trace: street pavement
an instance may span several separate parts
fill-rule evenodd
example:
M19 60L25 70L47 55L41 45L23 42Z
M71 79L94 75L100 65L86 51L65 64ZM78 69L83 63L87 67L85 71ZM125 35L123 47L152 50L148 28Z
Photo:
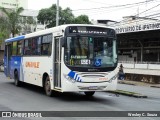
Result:
M13 85L13 80L7 79L2 72L1 74L0 72L0 111L160 111L160 105L159 88L142 87L129 85L118 84L118 89L125 90L141 93L141 94L145 94L149 97L147 98L137 98L121 95L118 97L115 95L111 93L103 92L96 92L94 96L90 98L86 98L83 93L69 93L59 94L59 96L55 97L47 97L43 91L44 90L39 87L33 86L26 84L25 84L21 87L17 87ZM53 117L55 118L47 117L49 118L22 118L22 120L87 120L141 120L159 120L159 118L155 117L140 117L142 118L134 117L129 117L131 118L126 117L120 118L122 117L114 117L110 118L106 117L104 118L100 117L96 117L82 118L84 117L76 118L70 118L66 117L58 118ZM13 118L10 120L21 120L21 118ZM9 120L11 119L5 118L0 118L0 120Z
M119 83L117 87L118 90L121 90L133 92L140 93L140 94L148 96L150 98L155 98L160 100L160 88L155 88L147 86L137 86L133 85L121 84Z

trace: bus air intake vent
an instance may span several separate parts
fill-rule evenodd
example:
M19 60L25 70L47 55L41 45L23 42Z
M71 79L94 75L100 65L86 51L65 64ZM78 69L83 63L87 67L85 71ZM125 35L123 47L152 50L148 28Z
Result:
M93 78L97 78L104 77L109 74L107 73L77 73L83 77Z
M101 75L84 75L81 77L85 77L94 78L104 77L106 76Z
M103 90L108 86L99 86L89 87L79 86L77 87L81 90Z

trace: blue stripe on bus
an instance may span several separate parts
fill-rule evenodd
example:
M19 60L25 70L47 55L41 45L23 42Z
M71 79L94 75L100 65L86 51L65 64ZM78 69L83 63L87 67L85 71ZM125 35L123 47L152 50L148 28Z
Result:
M23 34L22 36L14 37L15 38L10 38L4 41L7 42L11 42L21 40L25 38L25 36Z
M72 71L71 70L68 74L68 76L75 80L76 81L81 82L82 80L77 73L76 73Z

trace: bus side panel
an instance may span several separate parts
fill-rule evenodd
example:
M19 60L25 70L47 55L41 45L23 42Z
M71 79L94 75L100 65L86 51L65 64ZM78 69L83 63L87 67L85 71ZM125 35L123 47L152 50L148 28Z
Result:
M16 69L18 71L18 75L20 79L20 71L21 61L21 57L19 56L12 56L10 62L10 78L13 79L14 79L14 73Z
M53 62L51 58L52 57L46 56L39 56L35 57L37 56L33 57L35 56L29 57L30 56L26 57L28 56L24 57L23 58L22 62L23 74L24 78L24 82L39 86L42 86L42 78L44 73L49 74L47 75L51 78L49 79L53 79L52 76L52 62Z
M5 77L9 76L7 74L7 58L8 57L4 56L4 74L7 76Z

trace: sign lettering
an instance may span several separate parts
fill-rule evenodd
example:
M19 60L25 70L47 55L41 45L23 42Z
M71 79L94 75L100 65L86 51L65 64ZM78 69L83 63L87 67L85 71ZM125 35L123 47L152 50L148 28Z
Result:
M26 67L33 68L39 68L39 66L40 62L26 62L25 65Z
M136 25L129 26L117 28L115 28L117 34L122 33L134 32L141 31L153 30L160 29L160 23L152 23L150 24Z

